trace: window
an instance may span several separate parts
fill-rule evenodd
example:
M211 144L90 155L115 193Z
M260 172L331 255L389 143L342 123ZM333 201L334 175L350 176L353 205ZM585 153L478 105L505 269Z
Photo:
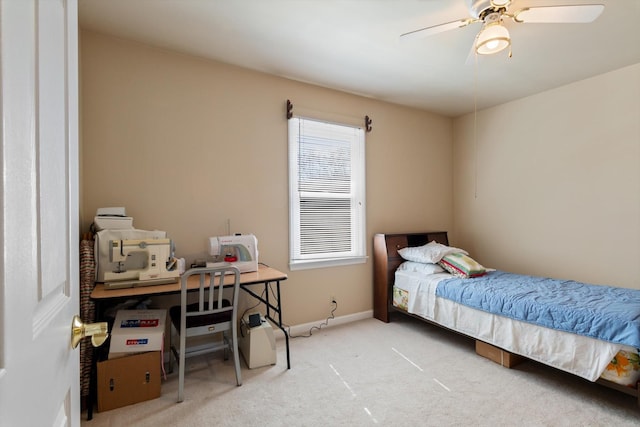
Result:
M294 270L366 262L365 226L365 172L364 129L352 126L343 125L302 118L290 118L289 123L290 246L290 268Z

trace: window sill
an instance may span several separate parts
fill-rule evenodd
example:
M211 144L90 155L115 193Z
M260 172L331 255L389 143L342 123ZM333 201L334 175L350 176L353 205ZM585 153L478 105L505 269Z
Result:
M366 263L368 256L362 256L360 257L341 258L329 259L299 260L289 262L289 268L291 271L312 269L358 264Z

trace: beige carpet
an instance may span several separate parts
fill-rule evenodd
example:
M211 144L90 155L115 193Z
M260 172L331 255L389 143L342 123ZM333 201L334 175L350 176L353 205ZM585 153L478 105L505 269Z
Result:
M504 368L475 354L473 341L448 331L397 314L389 324L369 319L315 331L310 338L291 339L291 370L287 370L283 340L278 341L278 363L273 366L249 370L243 363L243 386L236 387L231 361L223 362L220 354L188 360L184 402L177 404L177 373L168 376L162 387L162 396L157 399L102 413L96 413L90 422L83 413L83 426L285 426L531 426L639 426L640 412L635 398L530 361L511 369Z

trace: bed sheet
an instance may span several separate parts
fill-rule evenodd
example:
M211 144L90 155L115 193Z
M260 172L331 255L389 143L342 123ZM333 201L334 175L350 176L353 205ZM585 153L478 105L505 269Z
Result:
M405 271L395 271L394 305L405 304L402 308L409 312L446 327L460 332L471 337L584 378L590 381L595 381L606 371L609 364L619 351L624 350L637 354L637 350L629 347L567 332L558 331L482 311L436 296L435 289L441 280L451 278L451 275L443 273L428 275Z
M614 343L640 348L640 290L634 289L590 284L569 280L560 280L551 278L510 273L503 271L494 271L473 279L452 278L439 283L436 290L436 295L477 309L556 330L560 330Z

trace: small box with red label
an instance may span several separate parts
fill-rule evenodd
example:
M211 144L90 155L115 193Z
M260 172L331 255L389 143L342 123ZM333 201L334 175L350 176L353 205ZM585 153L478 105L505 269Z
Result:
M163 348L166 316L166 310L163 309L159 310L118 310L111 333L110 347L109 352L109 359L126 355L132 353L136 353L152 351L159 351Z

